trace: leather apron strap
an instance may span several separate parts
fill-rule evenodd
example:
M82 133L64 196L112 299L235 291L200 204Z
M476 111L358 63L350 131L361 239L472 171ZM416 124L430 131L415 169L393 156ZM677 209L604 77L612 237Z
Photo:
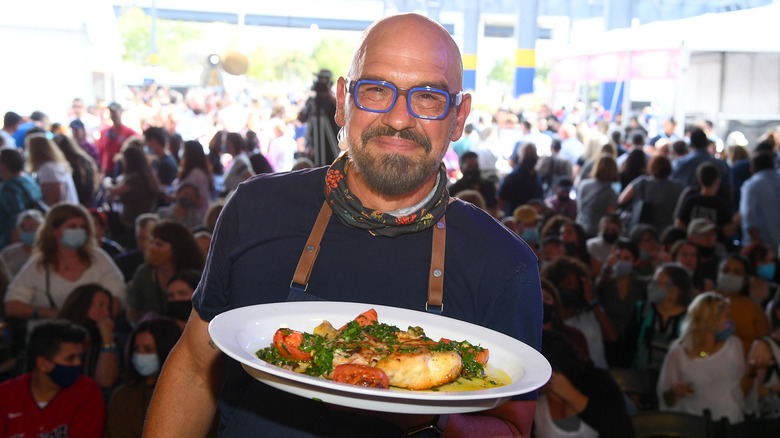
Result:
M433 228L431 263L429 278L428 298L425 304L426 311L439 314L443 313L443 284L446 231L446 222L443 216ZM300 258L290 285L291 289L296 289L302 292L307 290L310 276L320 248L320 243L333 211L325 200L319 213Z

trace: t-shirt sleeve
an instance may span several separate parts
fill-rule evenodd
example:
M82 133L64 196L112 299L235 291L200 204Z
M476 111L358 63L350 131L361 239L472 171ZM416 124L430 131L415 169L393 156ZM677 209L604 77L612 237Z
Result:
M69 426L69 436L89 438L102 438L104 429L106 414L106 409L103 397L100 389L96 382L85 377L88 383L84 388L79 397L79 405Z
M126 300L126 288L121 271L107 254L102 249L96 249L95 261L99 276L98 283L107 289L115 297L119 299L123 306Z
M55 165L47 163L40 167L37 171L37 177L39 184L56 183L61 182Z
M16 275L8 288L4 298L4 302L15 301L20 301L27 304L31 304L36 296L35 279L41 276L37 269L37 261L29 260Z
M192 298L194 308L203 320L209 321L219 314L229 309L229 300L231 261L230 254L231 248L235 247L235 238L240 235L237 206L238 193L230 198L220 214L216 224L207 258L203 276Z

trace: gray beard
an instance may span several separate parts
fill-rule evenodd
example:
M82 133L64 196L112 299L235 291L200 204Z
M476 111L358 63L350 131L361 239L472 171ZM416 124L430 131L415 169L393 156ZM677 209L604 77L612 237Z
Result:
M377 128L363 133L359 146L355 148L349 140L348 150L350 161L355 170L372 190L385 196L394 197L408 193L418 188L428 179L438 171L443 155L436 157L431 156L432 147L429 139L413 131L408 130L397 132L389 128L385 129ZM426 151L424 159L416 160L401 154L378 154L368 150L367 145L371 137L384 136L392 136L397 135L401 138L413 141Z

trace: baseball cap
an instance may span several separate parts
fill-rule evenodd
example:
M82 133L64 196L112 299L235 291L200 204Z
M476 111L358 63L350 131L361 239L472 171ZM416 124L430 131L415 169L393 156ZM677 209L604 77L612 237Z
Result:
M708 231L716 229L716 226L711 221L705 218L697 218L692 220L689 224L687 230L688 238L696 234L702 234Z
M540 218L535 208L525 205L523 205L516 208L513 213L514 218L516 222L520 223L524 223L536 221L540 219Z
M726 146L748 146L748 141L743 133L739 131L734 131L727 135L726 142L725 141Z
M71 129L84 129L85 127L84 123L79 119L74 119L76 120L71 121L69 125Z
M108 109L111 111L122 111L122 106L117 102L113 102L108 105Z

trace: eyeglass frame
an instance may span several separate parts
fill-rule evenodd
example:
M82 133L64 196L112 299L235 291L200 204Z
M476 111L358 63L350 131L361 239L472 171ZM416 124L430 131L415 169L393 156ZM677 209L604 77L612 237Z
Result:
M401 88L388 81L381 81L365 79L361 79L355 80L347 79L346 88L347 93L353 95L353 100L356 106L362 110L375 113L387 113L394 107L400 95L404 96L407 102L407 109L412 116L424 120L440 120L446 117L451 108L457 108L462 102L464 93L462 91L453 94L438 88L427 86L423 86L408 88ZM447 105L443 115L436 117L430 117L418 115L412 109L409 94L415 91L430 91L440 93L447 96ZM358 103L357 94L355 91L359 83L364 83L373 84L390 87L394 93L392 102L386 110L376 110L365 107Z

